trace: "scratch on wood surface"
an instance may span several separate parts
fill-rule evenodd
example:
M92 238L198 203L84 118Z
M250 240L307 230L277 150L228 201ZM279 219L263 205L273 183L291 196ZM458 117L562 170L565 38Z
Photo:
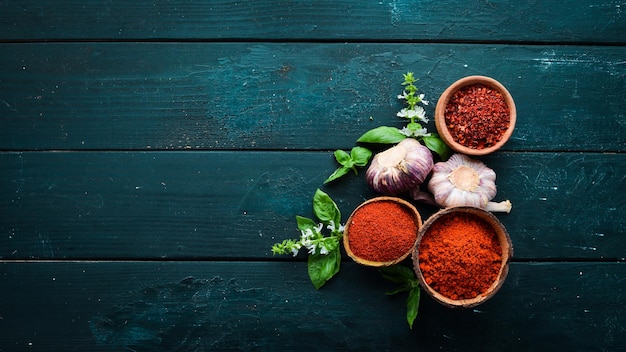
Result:
M554 50L548 50L541 53L541 57L533 59L543 71L554 70L560 68L570 68L575 67L601 73L604 72L612 76L623 74L623 70L620 66L624 65L625 61L624 60L616 61L610 61L606 59L597 57L584 52L578 53L565 53Z
M579 249L585 251L597 251L597 247L587 246L577 246L567 245L564 247L569 248Z
M5 105L8 110L13 112L17 112L18 110L11 105L10 103L3 99L0 99L0 102L4 105Z
M620 19L622 15L622 5L626 6L626 2L618 0L619 1L617 1L613 0L615 1L606 2L602 4L590 4L589 7L590 9L597 8L606 8L613 9L612 15L613 15L611 19L614 20ZM606 20L602 22L608 22Z
M289 167L279 167L274 170L262 172L251 180L244 195L238 200L237 213L247 215L252 211L260 209L270 215L265 217L262 224L258 223L258 218L251 216L240 217L238 221L233 225L233 231L240 229L247 229L251 225L247 222L255 222L255 227L262 226L269 226L274 222L282 223L286 221L291 221L296 213L307 217L310 206L310 202L313 190L309 195L307 184L311 182L304 177L299 170ZM317 177L318 182L323 177Z
M416 23L414 22L406 22L409 20L418 18L419 14L419 7L414 4L410 2L408 3L404 1L400 0L394 0L389 3L390 17L391 24L394 26L402 25L408 23ZM414 10L418 9L418 11Z
M50 258L54 258L54 250L51 241L48 237L44 237L39 231L38 234L38 239L41 245L41 250L43 254L44 257Z

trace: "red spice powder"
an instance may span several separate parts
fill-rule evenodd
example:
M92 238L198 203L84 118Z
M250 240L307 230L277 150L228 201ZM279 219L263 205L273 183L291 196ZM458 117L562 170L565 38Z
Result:
M446 106L444 115L446 125L454 140L466 147L474 149L484 149L492 146L501 140L510 123L510 112L504 97L499 91L481 84L474 84L459 89L450 98Z
M391 261L400 257L414 247L417 235L417 225L413 215L406 207L391 201L382 200L366 204L354 213L349 224L349 235L348 239L350 248L355 255L363 259L379 262Z
M454 300L474 298L486 292L497 278L501 266L502 250L494 230L485 220L472 214L464 213L450 213L443 216L433 223L423 236L418 249L419 267L427 284L444 296Z

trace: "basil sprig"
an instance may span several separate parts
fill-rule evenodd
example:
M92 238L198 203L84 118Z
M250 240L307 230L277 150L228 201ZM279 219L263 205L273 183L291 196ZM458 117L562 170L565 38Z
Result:
M402 133L400 129L393 127L385 126L381 126L365 132L362 136L357 139L357 142L381 144L395 144L409 137ZM442 140L437 133L430 133L427 135L420 136L415 138L423 143L427 148L436 153L437 153L441 160L447 160L453 152L451 150Z
M393 282L402 285L394 290L385 293L388 295L392 295L404 292L408 292L408 296L406 304L407 309L406 318L411 330L418 313L421 290L417 279L413 270L400 264L399 264L388 267L383 267L379 269L380 274L385 278Z
M307 270L311 281L316 289L320 288L335 275L339 272L341 260L340 241L343 235L343 228L340 224L341 220L341 214L335 202L323 191L317 189L313 198L313 211L319 223L312 219L296 215L297 226L301 233L300 239L286 239L281 243L277 243L272 246L272 253L277 254L285 254L292 253L295 257L301 248L306 248L309 254L307 265ZM328 237L322 233L324 229L330 230Z
M349 154L342 150L337 150L333 153L337 161L341 166L334 171L324 182L324 184L337 179L346 174L352 169L356 175L357 173L357 166L361 167L366 166L372 154L372 153L369 149L362 147L358 146L352 148Z

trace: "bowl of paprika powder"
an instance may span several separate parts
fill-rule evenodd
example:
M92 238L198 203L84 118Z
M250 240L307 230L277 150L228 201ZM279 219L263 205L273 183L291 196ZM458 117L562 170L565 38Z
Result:
M449 147L457 152L469 155L485 155L500 149L508 140L514 131L516 120L516 109L514 101L508 90L499 82L492 78L484 76L469 76L457 80L444 91L438 101L435 110L435 124L440 137Z
M491 213L482 209L473 207L451 207L439 211L430 217L420 229L412 257L415 271L421 285L429 296L445 306L469 308L483 303L492 297L502 286L508 273L509 262L513 254L511 239L502 223Z
M417 239L417 234L422 224L421 216L415 207L410 203L400 198L385 196L380 196L366 201L357 207L349 217L344 228L343 242L347 255L358 263L363 265L375 267L391 266L400 262L408 257L413 250Z

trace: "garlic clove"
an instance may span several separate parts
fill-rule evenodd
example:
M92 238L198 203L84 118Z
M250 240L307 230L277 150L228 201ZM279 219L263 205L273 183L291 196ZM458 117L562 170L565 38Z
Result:
M488 202L485 208L485 210L487 210L493 212L503 212L510 213L510 212L512 208L512 204L508 199L504 201L498 203L496 202Z
M445 207L468 206L483 208L487 204L488 200L486 200L479 194L475 192L470 192L456 188L453 188L449 195L445 199L441 199L440 205L444 205Z
M426 204L437 207L438 205L434 198L432 194L428 192L421 191L419 187L416 187L411 190L410 191L410 195L412 199L420 202Z

